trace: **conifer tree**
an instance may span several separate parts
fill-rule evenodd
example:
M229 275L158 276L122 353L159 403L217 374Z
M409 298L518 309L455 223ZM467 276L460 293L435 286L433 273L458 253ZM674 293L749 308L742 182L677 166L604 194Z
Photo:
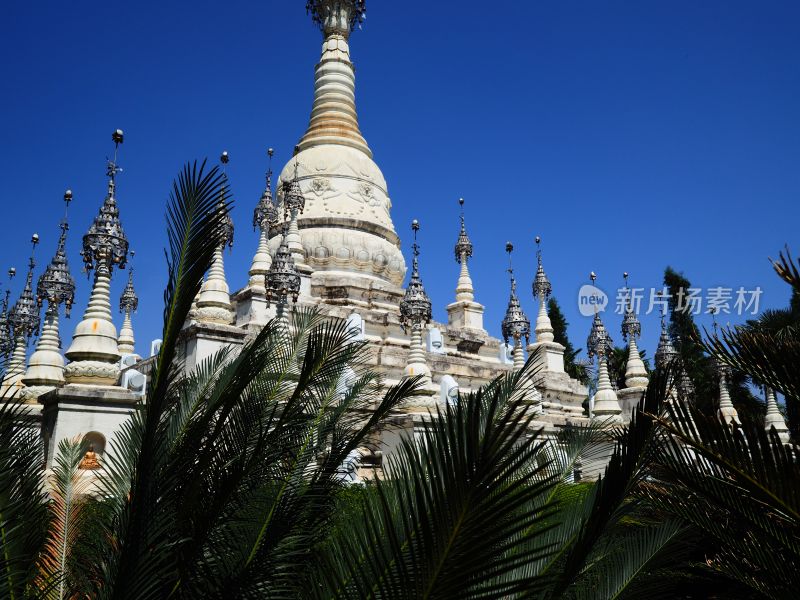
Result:
M586 385L589 380L588 374L585 366L576 361L577 356L582 351L579 349L575 349L568 338L567 331L569 325L556 299L552 296L548 301L548 313L551 323L553 329L554 341L564 346L564 368L566 373L571 377Z
M713 401L719 395L718 380L713 361L704 351L698 342L701 336L700 332L694 321L694 314L706 308L701 305L696 307L690 299L693 284L682 274L668 265L664 273L664 286L668 289L669 297L670 320L669 331L672 341L694 386L699 409L707 414L715 414L716 406ZM744 374L734 371L729 380L729 392L741 419L763 419L764 406L750 392L748 379Z

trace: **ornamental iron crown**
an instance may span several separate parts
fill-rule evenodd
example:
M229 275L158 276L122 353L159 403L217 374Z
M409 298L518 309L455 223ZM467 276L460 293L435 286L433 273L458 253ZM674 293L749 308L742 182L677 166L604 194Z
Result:
M254 210L253 219L253 225L254 229L268 230L270 226L277 224L279 216L277 208L274 204L272 190L272 178L271 159L274 153L271 147L268 151L268 155L270 159L270 166L267 171L266 176L266 185L261 197Z
M6 290L5 296L2 305L2 310L0 310L0 355L4 356L8 356L13 349L13 338L11 334L8 311L10 292L10 290Z
M291 180L283 182L282 190L283 192L283 197L282 201L284 210L284 219L288 219L295 212L302 214L304 210L306 201L301 189L298 173L299 166L297 161L295 161L294 176Z
M465 227L464 210L463 211L464 201L462 197L459 201L461 208L461 216L460 214L461 228L454 250L456 263L460 264L473 255L473 245L467 234Z
M296 269L287 241L287 227L285 224L280 245L277 249L269 270L265 276L266 300L268 307L273 300L279 305L284 304L290 296L293 302L297 302L301 283L301 279Z
M38 280L37 289L37 302L40 307L46 299L48 303L48 311L57 311L60 304L65 304L65 313L68 318L74 301L76 285L69 269L66 253L66 238L69 228L65 212L65 216L60 225L61 232L56 252L52 260ZM67 207L72 199L72 192L68 189L64 195L64 200Z
M318 25L325 35L338 34L347 37L354 27L363 23L366 17L366 0L308 0L306 7L307 13L311 15L313 22Z
M19 298L11 310L9 316L9 322L15 338L24 337L29 338L38 334L40 323L40 316L39 307L35 300L33 292L33 271L36 265L33 255L39 240L38 234L34 234L31 241L33 248L29 262L29 267L24 288Z
M112 136L115 146L114 159L107 162L108 189L106 197L98 215L83 238L83 247L82 254L85 265L87 271L99 266L102 266L110 271L114 265L124 269L127 260L128 248L128 241L124 233L119 217L119 211L115 197L115 175L122 170L116 163L118 150L124 139L122 130L115 130Z
M535 239L537 247L537 263L538 263L536 275L532 287L534 298L544 301L552 294L552 286L543 269L542 256L540 247L541 239L538 235Z
M628 273L624 274L626 289L626 299L623 320L621 326L621 331L623 338L623 340L636 339L641 336L641 325L633 309L630 289L627 286Z
M513 246L510 242L506 244L506 250L509 256L509 265L508 272L510 276L510 296L507 310L501 324L502 335L506 344L511 338L516 343L524 337L527 345L530 338L530 321L522 310L521 305L516 292L516 281L513 274L513 270L511 262L511 254L513 250Z
M600 317L599 313L595 313L589 336L587 340L587 349L589 358L593 358L596 355L601 358L607 356L611 349L613 341L605 327Z
M427 295L420 277L418 261L419 253L419 246L417 242L417 233L419 229L419 222L415 219L412 223L412 229L414 233L412 271L409 283L405 291L404 296L400 303L400 319L403 330L407 331L409 327L418 328L430 322L432 315L432 304L430 299Z
M660 369L667 369L678 357L678 352L674 347L668 332L664 315L662 313L661 324L661 331L657 348L654 356L656 365Z
M139 300L134 288L133 279L133 268L129 272L128 282L121 295L119 304L120 312L129 314L135 312L138 308Z
M223 151L220 157L220 161L222 165L225 184L220 191L220 197L217 205L217 209L221 214L219 229L219 233L220 245L232 248L234 240L234 225L226 199L228 191L228 179L225 171L225 167L229 162L229 155L227 151Z

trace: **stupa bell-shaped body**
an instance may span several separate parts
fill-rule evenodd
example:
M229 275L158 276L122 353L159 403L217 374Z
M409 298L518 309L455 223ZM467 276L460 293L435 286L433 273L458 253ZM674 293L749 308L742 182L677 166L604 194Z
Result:
M306 265L315 271L344 272L366 280L383 280L397 286L403 285L406 268L390 213L391 203L383 174L372 158L372 153L360 132L355 105L355 76L348 43L350 29L359 10L358 2L351 0L336 1L318 0L314 6L314 16L324 33L321 59L316 68L314 100L309 127L298 146L298 154L287 163L280 175L278 200L283 203L284 183L292 181L296 176L306 201L304 209L296 220Z

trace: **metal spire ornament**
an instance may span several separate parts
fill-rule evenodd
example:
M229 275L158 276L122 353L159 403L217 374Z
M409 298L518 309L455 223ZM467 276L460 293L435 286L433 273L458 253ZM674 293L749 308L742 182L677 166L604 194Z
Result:
M625 284L626 298L624 314L621 329L623 340L628 341L628 355L625 376L625 388L645 388L649 382L647 371L638 349L638 340L641 335L641 326L633 307L632 292L627 284L629 275L626 271L623 275Z
M230 298L230 291L226 279L224 264L224 246L233 247L234 227L229 208L226 202L227 185L221 188L217 209L222 215L218 236L218 244L215 250L207 278L202 285L196 301L197 308L195 314L197 321L202 322L228 325L232 323L234 319L233 309ZM228 151L223 151L220 157L224 179L227 184L227 175L225 169L229 161Z
M425 291L419 272L419 246L417 240L417 235L420 228L419 222L415 219L412 223L412 230L414 235L412 269L411 276L400 304L400 322L404 332L410 331L410 349L405 370L407 376L422 375L427 381L432 376L427 363L422 340L422 331L432 318L432 306L431 301Z
M474 302L474 288L468 268L468 260L473 254L473 245L467 234L465 226L464 209L464 199L460 197L459 204L461 209L460 214L460 232L454 248L455 259L457 263L461 265L461 268L456 289L456 301Z
M288 320L284 310L290 297L295 304L298 300L301 283L301 279L295 267L294 261L287 242L288 233L288 226L284 223L281 241L274 256L269 270L265 278L265 294L268 307L273 301L277 307L277 316L288 326Z
M335 33L347 37L354 26L363 24L366 17L366 0L307 0L306 10L311 16L313 21L328 35Z
M112 139L115 145L114 159L109 161L107 169L108 189L106 197L97 217L83 238L83 259L87 270L94 269L94 279L90 299L82 320L76 327L71 346L65 353L70 362L66 367L64 373L67 383L76 383L92 385L115 385L119 376L118 362L120 357L117 345L117 330L112 321L110 295L110 284L114 266L123 269L127 261L129 244L121 225L116 198L116 176L122 170L117 163L119 149L124 140L123 132L118 129L113 132Z
M421 328L429 323L432 317L432 304L424 289L419 272L419 246L417 242L417 234L420 228L419 222L415 219L412 223L412 230L414 234L412 269L410 280L400 304L400 318L401 324L406 332L410 329Z
M0 355L7 358L13 349L13 336L10 328L9 315L9 301L11 292L10 287L6 290L2 304L2 310L0 310ZM9 280L10 282L16 273L16 271L13 267L8 270Z
M678 357L678 353L672 343L666 324L666 317L665 310L662 308L661 321L661 331L657 348L655 355L655 361L656 367L663 370L669 368Z
M611 383L608 370L608 357L612 348L612 339L605 327L596 308L590 333L587 342L587 349L589 358L597 357L598 367L597 385L594 397L593 417L599 419L618 423L622 422L622 409L614 387ZM591 281L594 286L598 275L591 271L590 276Z
M69 228L67 217L69 205L72 200L72 192L68 189L63 196L65 207L64 217L59 225L61 232L54 257L38 280L37 289L37 302L40 307L46 301L45 323L35 351L31 356L23 381L26 386L22 396L27 400L32 400L49 391L64 384L64 360L61 354L61 342L59 332L59 306L64 303L66 316L69 317L75 294L75 282L70 272L66 255L66 239Z
M533 295L535 299L539 301L539 311L537 317L535 328L536 342L554 342L554 334L552 326L547 310L547 302L552 292L552 286L544 271L543 267L541 245L541 237L536 235L535 240L537 248L537 270L532 287Z
M516 281L513 272L512 258L513 246L512 242L507 242L506 247L509 263L508 271L510 278L510 295L507 310L501 324L502 335L506 344L512 339L514 343L513 354L514 369L520 369L524 364L523 348L521 342L523 337L528 344L530 337L530 322L521 307L516 291Z
M69 227L67 218L68 208L73 196L71 190L66 190L63 197L65 205L64 217L59 226L61 231L56 252L53 258L43 274L39 278L37 288L37 301L40 307L46 301L48 305L47 312L54 312L58 315L59 305L64 304L66 317L69 318L74 301L76 285L70 271L66 254L66 240Z
M299 215L302 214L305 208L306 200L302 192L299 177L299 161L295 153L294 175L292 179L282 183L282 202L284 214L284 220L288 222L287 243L295 261L298 265L304 263L305 257L300 234L298 222Z
M266 291L263 284L272 262L268 241L270 229L278 224L279 216L278 210L274 203L272 189L272 158L275 151L270 147L267 152L269 159L269 164L267 172L265 189L254 210L253 219L253 227L259 231L259 244L250 268L248 287L255 289L262 294Z
M120 298L119 305L120 312L124 315L123 325L120 330L118 345L121 354L135 354L135 340L131 316L138 308L139 300L134 287L133 278L134 270L132 266L129 271L129 275L127 284ZM131 251L131 259L135 255L134 251Z
M34 257L36 247L39 242L39 235L34 233L31 239L32 248L29 260L29 266L25 285L17 301L11 309L8 318L13 340L13 350L3 382L3 386L20 386L24 374L28 340L39 333L40 321L40 311L34 296L33 285L33 272L36 265Z

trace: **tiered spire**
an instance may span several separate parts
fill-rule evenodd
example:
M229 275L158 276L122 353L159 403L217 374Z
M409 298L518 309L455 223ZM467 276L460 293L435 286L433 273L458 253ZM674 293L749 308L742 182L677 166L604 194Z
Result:
M119 305L120 311L124 316L123 324L120 330L118 347L121 354L135 354L135 340L132 322L131 315L137 311L139 300L134 287L133 278L134 270L132 266L129 271L129 275L127 284L120 298ZM131 254L133 257L134 253L132 250Z
M366 9L364 0L308 0L307 9L313 20L322 30L324 37L321 59L316 69L314 102L309 126L299 145L299 151L322 144L333 144L346 145L362 151L371 158L372 154L359 129L355 103L355 78L354 67L351 61L348 40L352 28L364 20Z
M31 239L32 249L29 261L29 267L24 288L9 314L9 321L14 342L12 355L8 365L6 373L2 383L3 387L21 387L25 366L27 347L29 339L39 333L40 321L40 311L34 297L33 286L33 272L36 265L34 258L35 250L39 242L39 234L34 234Z
M765 414L765 428L768 433L774 427L780 439L784 443L788 443L790 439L789 431L785 421L779 409L776 398L775 391L771 388L765 385L766 416Z
M400 303L400 321L404 331L411 330L410 337L410 349L405 370L407 376L422 375L428 382L431 377L431 372L427 364L422 338L422 331L432 318L432 304L424 289L419 270L419 246L417 242L417 234L420 227L419 223L416 219L412 221L412 230L414 234L412 270L411 276L403 298Z
M626 271L623 275L627 293L624 314L621 329L623 339L628 342L629 348L625 377L625 388L643 388L647 386L649 381L648 375L643 362L639 353L637 341L641 335L641 325L634 310L632 296L628 283L629 275Z
M611 383L608 371L608 356L612 348L612 340L600 317L599 311L596 309L591 330L587 342L587 348L589 359L597 356L598 366L597 388L595 392L593 414L595 418L617 422L621 422L621 415L622 409L615 391ZM593 271L590 276L593 286L597 277Z
M115 385L119 376L118 362L120 357L117 342L117 332L112 320L110 297L110 283L114 266L121 269L126 265L129 245L120 221L116 197L116 174L122 170L117 163L118 150L124 139L122 130L117 130L111 135L115 146L114 159L108 162L107 172L108 180L107 195L97 217L83 238L83 258L87 272L94 269L95 273L90 299L82 320L76 327L71 346L65 354L71 362L66 366L64 374L67 383L76 383L94 385Z
M288 222L287 244L296 264L301 265L305 263L305 255L302 244L298 223L298 216L304 212L306 200L302 192L300 184L298 171L299 165L297 158L295 156L294 175L292 179L284 182L282 188L282 202L284 214L284 220Z
M473 253L473 245L467 234L465 227L464 208L464 199L460 197L459 202L461 209L460 220L461 226L459 235L454 250L456 262L461 265L461 268L456 289L456 301L474 302L474 294L473 283L468 268L468 261Z
M714 361L715 369L717 373L719 384L719 402L718 417L727 424L740 423L737 411L730 397L728 386L731 374L731 367L716 355ZM715 316L717 311L712 311L713 325L716 335L718 328Z
M23 381L26 386L22 395L27 399L33 399L50 390L64 385L64 360L61 354L61 342L59 332L59 309L61 304L65 304L65 315L69 317L75 294L75 282L69 270L66 252L66 238L69 227L67 217L68 208L72 198L72 192L68 190L64 193L65 213L60 225L61 232L54 257L38 280L37 291L37 304L41 307L46 300L45 323L35 351L31 357Z
M301 280L297 270L287 242L288 226L284 223L281 241L274 256L269 270L265 278L266 298L268 307L272 301L276 303L277 309L277 317L283 321L284 325L288 326L288 318L285 311L287 302L291 298L292 302L297 302L301 284Z
M536 236L535 241L537 248L537 272L532 287L533 295L535 299L539 301L539 311L537 317L535 328L536 342L554 342L554 335L552 325L547 310L547 302L552 292L552 286L547 277L543 268L540 236Z
M521 341L523 337L528 344L530 336L530 321L522 310L516 291L516 282L513 271L512 258L513 246L512 242L506 242L506 249L509 259L509 266L507 270L510 277L510 295L507 310L501 325L502 334L506 345L511 338L514 344L513 353L513 364L516 371L524 366L524 355Z
M234 227L225 198L225 190L221 190L218 210L224 214L219 233L219 244L215 250L213 260L206 280L202 285L197 300L196 317L198 321L208 323L231 324L234 319L233 309L231 304L229 287L226 280L224 265L224 250L226 246L232 248L234 235ZM226 179L225 168L229 161L228 151L224 151L221 155L220 160L223 170L223 174Z
M275 150L268 148L269 165L267 170L265 190L254 210L253 221L253 227L259 231L259 245L250 267L248 287L262 294L265 293L265 279L272 262L268 241L270 228L278 224L278 210L273 201L272 186L272 158Z

